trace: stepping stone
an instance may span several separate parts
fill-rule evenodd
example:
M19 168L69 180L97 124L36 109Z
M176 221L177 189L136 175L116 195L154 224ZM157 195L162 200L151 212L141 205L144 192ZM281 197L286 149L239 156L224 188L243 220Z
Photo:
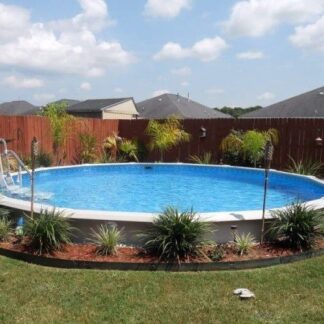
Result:
M238 288L233 291L233 294L238 295L242 299L246 299L255 298L255 294L248 289L246 288Z
M250 292L250 290L246 288L237 288L239 289L235 289L233 292L233 294L238 295L240 295L245 292Z

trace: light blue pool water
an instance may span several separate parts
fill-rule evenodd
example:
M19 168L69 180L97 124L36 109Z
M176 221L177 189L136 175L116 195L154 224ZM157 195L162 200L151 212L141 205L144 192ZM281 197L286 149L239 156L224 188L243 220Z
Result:
M38 172L36 178L36 191L51 192L55 194L47 203L58 207L78 209L139 212L159 212L167 206L174 206L182 210L192 208L198 212L237 211L262 209L263 189L264 174L262 170L226 167L213 167L205 166L156 164L148 166L139 164L111 165L106 165L50 169ZM267 208L282 207L298 199L304 201L314 200L324 196L324 185L308 178L274 172L270 172L269 187L267 202Z

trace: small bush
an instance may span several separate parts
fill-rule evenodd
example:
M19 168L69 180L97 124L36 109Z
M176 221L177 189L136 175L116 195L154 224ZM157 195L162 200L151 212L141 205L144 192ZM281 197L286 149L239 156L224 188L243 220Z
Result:
M284 243L293 248L304 249L312 248L317 238L323 236L323 226L324 222L323 211L313 209L300 202L296 202L284 209L271 212L274 219L269 228L268 233L271 239Z
M37 155L37 160L36 162L38 167L50 167L52 164L53 160L51 154L44 152L40 152L38 156Z
M244 254L248 254L249 250L256 244L254 236L250 233L245 234L245 233L240 234L236 233L234 237L234 242L235 248L238 254L242 256Z
M95 243L97 246L97 252L98 254L107 256L108 255L113 255L117 254L117 247L122 237L122 230L119 230L115 227L105 225L101 225L97 230L97 231L92 230L93 233L91 241Z
M73 229L70 224L67 218L65 218L63 212L59 212L54 209L50 211L48 210L42 210L39 216L34 218L28 217L24 229L24 234L30 238L30 244L40 255L44 252L50 253L51 252L60 249L63 245L71 242L71 234Z
M203 237L205 233L209 231L209 225L206 223L200 222L199 219L193 211L185 212L179 212L176 208L169 207L153 221L152 227L140 236L144 242L144 247L147 251L147 252L157 256L161 259L168 261L172 261L176 260L179 264L182 259L199 253L199 249L203 242Z
M12 227L11 229L12 223L8 218L9 214L9 212L8 211L4 209L0 209L0 241L7 241L12 232Z
M211 245L208 249L207 252L207 256L213 261L219 261L224 258L225 252L225 248L223 245L219 244L215 245Z

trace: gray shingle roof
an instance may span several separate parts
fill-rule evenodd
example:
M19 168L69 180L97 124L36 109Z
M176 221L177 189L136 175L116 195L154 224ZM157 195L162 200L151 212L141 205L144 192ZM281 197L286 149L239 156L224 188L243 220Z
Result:
M241 118L324 118L324 87L322 87L296 96L274 104L256 111L242 115Z
M0 104L0 115L32 115L37 113L40 109L40 107L35 106L26 101L14 101L10 102L7 102Z
M137 104L137 108L139 113L139 117L145 119L164 119L172 115L175 115L181 118L190 119L199 119L222 118L233 118L226 114L221 113L201 104L179 95L171 94L164 94L138 103Z
M132 100L131 96L126 98L120 98L100 99L92 99L83 101L75 104L69 107L68 107L67 111L70 112L97 112L102 110L103 108L113 106L117 104L128 100Z

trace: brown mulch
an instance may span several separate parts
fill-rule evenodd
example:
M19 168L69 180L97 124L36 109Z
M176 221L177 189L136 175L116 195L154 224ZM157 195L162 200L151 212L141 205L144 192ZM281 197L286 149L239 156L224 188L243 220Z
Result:
M96 245L88 243L86 244L67 244L62 250L54 252L50 254L42 254L46 257L67 260L98 261L96 262L114 262L137 263L154 263L159 262L157 258L145 253L144 249L135 247L129 247L125 246L119 247L117 255L107 256L101 256L96 253ZM230 262L248 260L264 259L276 257L288 256L296 254L300 252L299 250L295 250L281 246L270 244L256 245L250 249L248 254L244 255L238 255L234 248L231 244L224 245L225 250L224 257L218 262ZM22 242L12 237L9 242L0 242L0 248L2 248L18 252L30 253L36 255L36 253L28 246L26 242ZM198 262L200 263L213 262L206 257L201 256L199 257L192 257L188 259L182 262ZM324 248L324 239L317 242L316 248ZM208 247L204 252L207 254Z

